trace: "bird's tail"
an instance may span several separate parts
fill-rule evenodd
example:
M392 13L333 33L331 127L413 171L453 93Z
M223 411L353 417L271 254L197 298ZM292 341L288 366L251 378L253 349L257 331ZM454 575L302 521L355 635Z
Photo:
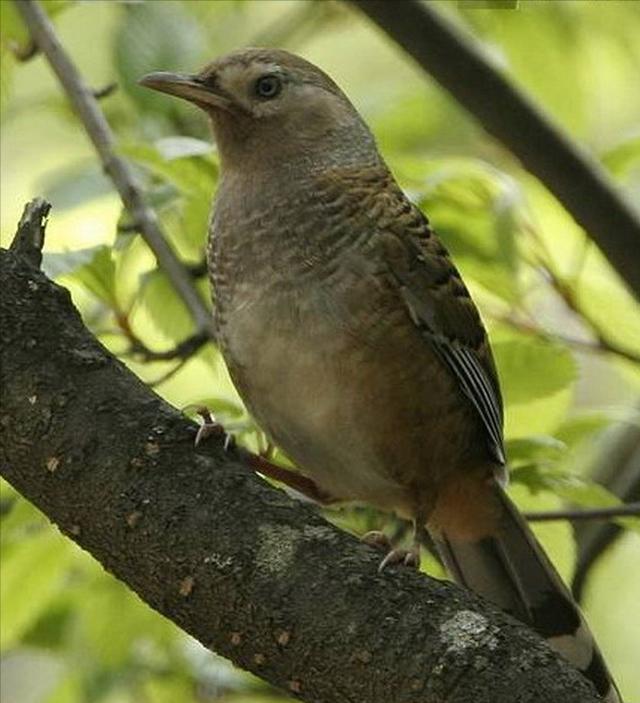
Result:
M482 529L475 538L470 529L458 530L459 522L442 520L430 530L447 568L454 580L492 601L504 610L529 625L547 640L549 644L592 681L598 692L606 703L621 703L621 698L599 650L579 608L522 516L497 482L493 481L488 486L494 530Z

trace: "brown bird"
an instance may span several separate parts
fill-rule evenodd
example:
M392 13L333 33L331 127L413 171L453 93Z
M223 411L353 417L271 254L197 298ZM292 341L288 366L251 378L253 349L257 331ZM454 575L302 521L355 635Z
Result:
M415 561L421 530L429 529L453 578L533 627L592 681L608 703L621 700L579 609L527 525L502 488L506 474L502 432L503 412L496 368L479 314L449 255L420 210L405 197L381 157L371 132L340 88L323 71L299 57L281 50L245 49L215 60L197 74L152 73L141 80L142 85L189 100L209 114L220 153L222 175L211 223L208 252L220 346L236 387L258 423L318 488L317 494L362 501L413 519L417 540L409 561ZM403 557L396 549L385 562Z

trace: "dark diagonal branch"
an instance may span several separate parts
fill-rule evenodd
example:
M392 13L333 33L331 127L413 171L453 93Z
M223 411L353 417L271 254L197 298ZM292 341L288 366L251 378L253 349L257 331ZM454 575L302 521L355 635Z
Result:
M104 169L115 185L124 206L130 213L141 235L153 253L158 263L169 279L194 321L197 330L213 336L211 316L193 283L192 278L167 241L154 212L146 203L133 171L127 162L116 153L115 139L95 96L85 83L76 67L57 38L53 25L36 0L17 0L16 5L31 34L33 41L44 55L54 71L98 154Z
M632 422L612 428L606 435L592 463L589 474L593 479L606 487L623 501L634 501L635 506L640 506L640 428L637 423ZM623 530L619 524L608 522L587 522L574 525L578 553L577 563L572 582L572 591L577 600L581 599L592 567L609 546L622 534Z
M606 520L610 520L615 518L632 517L640 517L640 502L599 508L569 508L552 511L528 512L524 514L529 521L536 522L545 522L562 520L577 521L581 522L585 521Z
M513 703L516 691L518 703L597 703L589 684L531 631L466 591L400 567L378 574L379 553L327 523L311 508L294 501L259 479L234 452L223 452L219 441L197 451L193 447L194 425L153 393L95 340L84 326L66 291L50 281L21 253L1 251L0 342L1 364L0 473L73 539L149 604L208 647L273 684L311 703Z
M144 344L141 339L134 335L128 327L126 335L129 338L130 346L123 356L131 356L138 357L144 361L168 361L176 359L183 361L187 360L193 356L208 340L207 334L203 332L196 333L179 343L174 347L170 349L161 351L154 351Z
M602 168L590 155L580 148L520 90L495 68L475 45L428 3L412 0L393 2L386 0L349 0L401 46L457 100L476 117L487 131L509 148L528 170L543 182L594 240L636 297L640 298L640 267L634 254L640 247L640 223L636 214L615 189Z

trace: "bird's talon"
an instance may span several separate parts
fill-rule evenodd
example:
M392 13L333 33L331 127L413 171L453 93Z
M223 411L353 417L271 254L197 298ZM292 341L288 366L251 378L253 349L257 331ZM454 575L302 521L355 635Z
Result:
M418 571L420 564L420 559L419 550L415 547L410 548L412 549L397 548L390 550L379 564L378 571L380 573L389 565L398 564L402 564Z
M195 410L202 419L203 423L198 429L194 442L195 446L198 446L212 436L223 436L223 449L225 452L234 446L235 440L232 435L225 431L224 426L218 422L209 410L205 407L199 407Z
M419 555L416 554L414 550L409 550L405 556L403 561L404 565L414 569L419 569L420 563Z
M393 549L390 539L381 531L374 530L368 532L361 536L360 541L368 545L382 550L388 553Z

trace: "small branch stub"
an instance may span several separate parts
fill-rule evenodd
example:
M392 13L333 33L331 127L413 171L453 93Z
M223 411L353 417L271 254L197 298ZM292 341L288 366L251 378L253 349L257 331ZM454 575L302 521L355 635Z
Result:
M51 204L42 198L36 197L25 206L18 227L16 234L10 246L10 250L24 259L34 268L39 269L42 261L42 252L47 218L51 208Z

